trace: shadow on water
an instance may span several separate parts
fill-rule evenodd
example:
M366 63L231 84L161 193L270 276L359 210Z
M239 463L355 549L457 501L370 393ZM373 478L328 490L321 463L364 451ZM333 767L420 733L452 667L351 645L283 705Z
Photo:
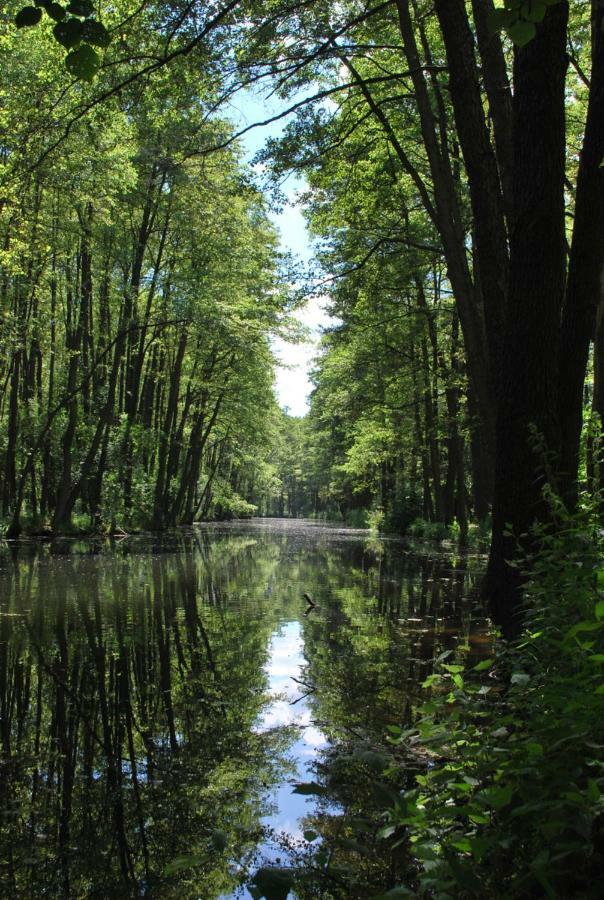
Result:
M486 628L472 597L483 564L479 557L411 553L400 541L371 539L367 532L338 529L298 521L265 520L203 527L162 537L141 536L110 542L18 543L0 549L0 896L5 897L135 897L223 898L249 896L249 875L264 865L287 866L317 840L320 828L335 828L345 811L342 796L292 795L292 783L311 780L329 756L354 741L368 747L381 740L387 725L406 721L436 655L469 642L480 654ZM315 607L302 598L307 591Z

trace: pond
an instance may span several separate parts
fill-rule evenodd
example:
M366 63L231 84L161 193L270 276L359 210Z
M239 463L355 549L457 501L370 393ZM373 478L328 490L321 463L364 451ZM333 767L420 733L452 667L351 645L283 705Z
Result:
M322 865L321 843L347 812L342 792L294 793L297 784L319 781L327 759L352 745L370 750L383 743L387 725L405 723L436 657L446 649L480 647L486 635L475 589L483 565L479 555L412 550L400 541L307 521L269 519L202 526L160 536L126 536L122 539L5 544L0 551L0 896L5 897L172 897L211 900L254 896L249 880L263 868L285 869L313 855Z

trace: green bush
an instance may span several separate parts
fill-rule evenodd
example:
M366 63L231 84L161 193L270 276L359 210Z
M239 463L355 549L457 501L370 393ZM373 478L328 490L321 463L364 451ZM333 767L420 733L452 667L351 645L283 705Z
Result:
M601 752L604 747L604 564L601 532L590 508L569 517L555 497L550 495L554 524L536 534L538 549L529 561L526 590L526 629L521 639L471 668L448 662L446 653L439 659L438 670L423 683L433 696L423 705L412 728L393 732L392 742L423 749L433 760L387 812L382 837L407 840L417 873L416 887L420 896L533 897L601 897L604 866L604 763Z
M430 522L423 519L415 519L409 526L407 532L409 536L421 540L441 541L452 538L456 535L452 526L448 526L441 522Z
M371 514L369 510L359 508L355 508L347 511L344 518L345 524L350 527L355 528L365 529L369 527L370 516Z

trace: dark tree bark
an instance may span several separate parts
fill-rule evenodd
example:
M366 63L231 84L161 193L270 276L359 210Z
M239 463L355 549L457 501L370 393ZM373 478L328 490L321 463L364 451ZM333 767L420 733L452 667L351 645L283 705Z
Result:
M436 0L435 5L445 44L449 69L449 81L456 127L464 160L469 186L474 228L474 245L478 260L491 372L496 384L501 349L507 292L508 258L503 202L496 157L491 142L486 122L474 51L474 41L463 0Z
M564 207L565 121L564 98L566 66L566 28L569 5L562 3L550 8L534 39L514 53L514 222L510 239L510 273L509 302L498 396L496 464L492 543L485 587L494 619L507 634L514 634L520 626L521 580L518 569L508 564L517 554L516 540L528 544L525 536L536 519L545 520L548 514L542 496L545 474L544 460L531 443L531 428L535 428L550 453L558 451L560 434L557 401L560 319L564 293L566 248Z
M604 284L604 151L604 5L598 0L592 0L592 67L586 123L577 180L574 224L569 265L568 282L562 324L559 412L562 434L560 465L563 491L571 505L575 502L583 406L583 390L588 359L590 342L594 336L597 312Z
M501 36L490 27L489 16L494 7L493 0L472 0L472 9L482 69L483 82L488 101L489 113L492 125L495 149L499 171L504 206L508 227L511 228L513 213L513 130L512 97L505 59L502 46Z

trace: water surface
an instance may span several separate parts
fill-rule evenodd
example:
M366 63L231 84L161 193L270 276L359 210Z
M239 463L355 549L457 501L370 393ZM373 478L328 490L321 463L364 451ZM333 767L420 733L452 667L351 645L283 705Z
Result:
M249 896L248 881L259 866L289 866L341 812L339 798L292 794L294 783L312 780L323 759L353 741L369 748L383 739L386 725L405 721L435 657L445 649L481 642L484 629L472 593L482 562L477 556L412 551L398 540L373 538L368 533L291 520L254 520L250 522L204 526L159 537L138 535L114 541L5 544L0 553L0 897L171 897L212 899ZM302 593L311 595L316 606L309 609Z

